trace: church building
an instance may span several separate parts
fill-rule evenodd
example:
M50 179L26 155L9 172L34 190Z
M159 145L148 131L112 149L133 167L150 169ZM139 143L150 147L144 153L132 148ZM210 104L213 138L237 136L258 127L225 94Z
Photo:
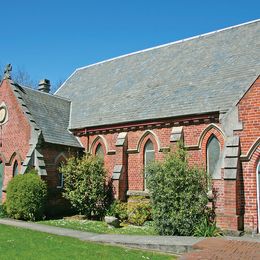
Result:
M104 164L113 184L116 198L125 201L135 195L149 197L149 192L146 187L146 178L145 167L151 160L163 160L165 152L182 140L189 154L189 162L203 167L211 177L212 191L216 196L214 201L217 223L221 228L235 231L239 230L260 231L260 19L251 22L122 56L77 69L54 94L50 94L50 83L47 79L40 81L38 91L11 81L11 66L7 67L0 88L0 200L5 201L7 184L16 174L23 174L32 167L36 168L39 174L53 190L62 191L63 178L58 169L61 163L72 155L80 155L84 153L98 154L104 158Z

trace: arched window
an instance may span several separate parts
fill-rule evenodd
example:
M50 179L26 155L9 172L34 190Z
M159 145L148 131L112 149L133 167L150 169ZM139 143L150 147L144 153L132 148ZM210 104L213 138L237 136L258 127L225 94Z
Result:
M64 184L64 178L63 174L60 170L61 166L62 166L62 162L61 161L58 165L57 174L57 188L63 188Z
M220 144L217 138L213 135L212 135L209 140L207 144L207 170L208 174L212 177L217 166L220 156Z
M259 160L258 165L256 170L257 178L257 203L258 219L258 233L260 233L260 162Z
M13 167L13 177L17 176L18 174L18 163L19 162L15 161Z
M149 139L146 143L144 149L144 189L146 189L146 184L147 168L148 164L152 162L153 160L154 162L155 157L155 153L154 146L151 140Z
M101 143L99 143L96 148L95 154L97 155L95 156L98 156L103 159L104 159L104 153Z
M2 201L2 191L3 181L4 169L4 165L2 160L0 160L0 204Z

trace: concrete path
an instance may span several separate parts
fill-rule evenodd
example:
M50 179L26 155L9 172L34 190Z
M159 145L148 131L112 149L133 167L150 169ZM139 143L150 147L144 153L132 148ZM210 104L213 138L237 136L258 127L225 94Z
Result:
M86 232L79 231L70 229L51 226L45 225L29 222L7 219L0 219L0 224L9 225L43 232L62 236L66 236L80 239L81 240L102 243L118 245L142 249L156 250L166 252L178 254L182 254L186 252L190 252L192 250L192 246L204 238L187 237L163 236L146 236L128 235L106 234L101 234Z
M235 260L239 259L243 260L260 259L260 236L255 236L253 237L249 235L241 237L204 238L188 237L166 236L145 236L127 235L105 234L100 234L85 232L69 229L50 226L29 222L7 219L0 219L0 224L9 225L44 232L57 235L71 237L86 241L118 245L143 249L155 250L177 254L182 254L181 259L186 260L206 259L213 260Z

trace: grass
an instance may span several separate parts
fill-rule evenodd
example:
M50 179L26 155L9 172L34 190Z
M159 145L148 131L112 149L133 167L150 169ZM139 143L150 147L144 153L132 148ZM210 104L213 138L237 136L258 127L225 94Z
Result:
M108 227L106 223L101 221L83 220L69 220L59 219L57 220L52 220L40 221L37 223L48 225L67 228L83 231L90 232L98 233L115 234L139 235L157 235L156 231L152 225L145 225L140 227L131 225L124 225L120 228L114 228Z
M10 226L0 225L0 251L2 260L8 259L27 259L25 260L35 259L39 260L44 259L52 260L51 259L57 260L62 259L129 259L127 260L135 259L176 259L174 256L152 252L129 249L124 248L81 241L80 240L67 237L58 236L49 234Z

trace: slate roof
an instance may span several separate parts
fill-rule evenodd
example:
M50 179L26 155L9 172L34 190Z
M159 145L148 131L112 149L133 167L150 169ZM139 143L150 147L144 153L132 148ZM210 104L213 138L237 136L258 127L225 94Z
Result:
M237 102L254 81L260 73L260 20L251 22L211 33L176 42L120 57L85 67L77 69L55 94L69 99L73 102L69 127L73 129L160 118L164 118L220 111L226 111Z
M70 108L70 101L45 93L32 89L15 85L16 90L18 90L21 97L26 106L35 122L42 132L45 142L75 147L82 147L76 137L68 131Z

